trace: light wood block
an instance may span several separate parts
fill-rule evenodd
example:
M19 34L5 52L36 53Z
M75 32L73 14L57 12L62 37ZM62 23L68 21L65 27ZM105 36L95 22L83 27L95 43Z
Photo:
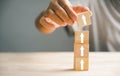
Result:
M75 31L75 43L77 43L80 44L78 43L83 44L89 44L89 31Z
M91 14L88 10L87 12L80 13L78 16L77 21L79 27L84 26L91 25L91 20L90 16L91 18Z
M89 57L89 44L74 44L74 57L87 58Z
M76 58L75 56L74 61L74 70L77 71L88 71L89 67L89 62L88 58Z

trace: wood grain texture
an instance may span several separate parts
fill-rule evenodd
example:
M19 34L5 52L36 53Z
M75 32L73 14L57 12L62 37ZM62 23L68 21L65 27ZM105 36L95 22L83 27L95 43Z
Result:
M80 58L74 58L74 70L77 71L88 71L89 67L89 59L87 58L82 58L78 57ZM83 69L81 69L81 63L80 65L81 60L85 60L84 61Z
M89 31L75 31L75 43L80 44L89 44ZM83 36L84 40L83 38L83 43L81 43L81 34L83 34L84 38Z
M89 57L89 44L74 44L74 57L87 58ZM81 49L79 48L84 47L84 56L81 56Z
M91 18L91 14L88 10L87 12L80 13L78 16L77 21L79 27L84 26L91 25L91 20L90 16ZM86 25L84 22L83 17L83 15L86 22Z
M109 52L111 53L107 52L101 53L102 52L97 52L91 53L90 51L89 62L89 71L82 72L78 71L74 71L73 68L73 59L74 53L72 52L39 52L34 53L30 52L32 53L0 53L0 76L119 76L120 74L120 54L119 52L115 53Z

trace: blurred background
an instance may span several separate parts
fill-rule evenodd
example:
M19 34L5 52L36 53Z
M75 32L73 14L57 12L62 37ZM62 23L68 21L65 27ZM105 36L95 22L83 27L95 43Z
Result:
M69 31L69 28L60 28L58 29L53 33L49 35L46 35L41 33L36 29L35 25L35 21L36 17L38 17L41 12L47 8L51 0L0 0L0 52L27 52L54 51L73 51L74 43L74 36L69 37L68 33L70 34ZM120 46L120 39L119 41L120 35L120 25L119 27L120 21L120 9L118 8L120 5L120 1L118 0L77 0L75 1L69 0L72 1L72 4L80 3L82 5L90 7L93 13L92 20L92 26L88 27L90 28L90 50L93 51L98 51L96 50L105 51L119 51L120 49L119 44ZM68 30L68 32L65 31L65 29Z
M50 35L45 35L39 32L36 28L34 22L36 18L41 12L47 8L50 1L51 0L0 0L0 52L29 52L34 51L32 52L39 51L73 51L73 49L74 37L68 37L64 29L65 28L60 28L55 31L55 32Z

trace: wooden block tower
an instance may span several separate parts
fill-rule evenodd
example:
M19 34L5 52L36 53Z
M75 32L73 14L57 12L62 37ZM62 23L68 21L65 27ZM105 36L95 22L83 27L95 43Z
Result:
M76 31L75 32L75 36L74 51L74 69L77 71L88 71L89 65L89 31L78 30ZM82 28L80 27L91 25L91 18L90 20L91 13L88 11L81 13L78 15L77 24L78 24L78 28Z

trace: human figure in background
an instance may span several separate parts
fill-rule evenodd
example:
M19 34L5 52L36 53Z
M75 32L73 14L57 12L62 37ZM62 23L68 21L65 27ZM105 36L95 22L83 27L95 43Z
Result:
M120 51L120 17L120 0L69 0L52 0L49 5L47 9L48 10L43 11L37 19L36 22L36 27L42 32L46 34L52 33L55 30L60 27L65 27L66 25L66 29L71 32L68 34L74 33L72 32L76 30L76 27L74 26L72 26L75 22L77 18L77 14L80 13L87 11L91 12L92 10L91 16L93 12L92 21L92 26L89 27L90 33L90 50L97 51ZM79 4L83 3L87 5L87 7L82 6L78 5L71 5L74 4ZM89 7L90 9L90 10L88 9Z

